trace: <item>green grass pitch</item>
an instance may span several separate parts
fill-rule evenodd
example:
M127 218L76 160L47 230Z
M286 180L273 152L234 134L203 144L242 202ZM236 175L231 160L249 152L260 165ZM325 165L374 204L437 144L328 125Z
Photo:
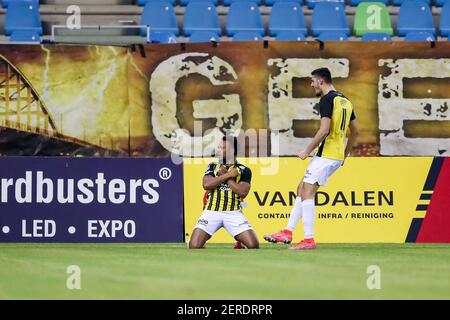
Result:
M0 244L0 299L450 299L450 245L436 244L323 244L315 251L289 251L285 245L264 244L260 250L234 250L231 245L209 245L207 250L187 250L185 244ZM81 290L68 290L66 286L67 277L66 270L69 265L78 265L81 269ZM369 276L367 269L369 265L378 265L381 271L381 289L368 290L366 283Z

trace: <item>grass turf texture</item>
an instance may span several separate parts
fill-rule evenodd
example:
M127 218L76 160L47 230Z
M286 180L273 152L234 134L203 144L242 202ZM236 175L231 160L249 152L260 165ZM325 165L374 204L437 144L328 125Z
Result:
M434 244L323 244L315 251L289 251L285 245L264 244L261 250L233 250L231 245L209 245L207 250L187 250L185 244L0 244L0 299L450 299L450 245ZM81 269L81 290L66 290L66 268L70 265L78 265ZM368 265L378 265L381 269L381 290L367 290Z

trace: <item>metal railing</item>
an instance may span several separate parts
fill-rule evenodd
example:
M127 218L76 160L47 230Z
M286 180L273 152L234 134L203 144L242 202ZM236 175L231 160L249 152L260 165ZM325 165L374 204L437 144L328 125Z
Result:
M78 28L70 28L66 25L52 25L51 32L51 41L55 43L56 29L74 30L91 29L95 29L99 31L103 30L118 29L141 29L145 28L146 30L146 40L148 44L150 41L150 26L146 25L82 25Z

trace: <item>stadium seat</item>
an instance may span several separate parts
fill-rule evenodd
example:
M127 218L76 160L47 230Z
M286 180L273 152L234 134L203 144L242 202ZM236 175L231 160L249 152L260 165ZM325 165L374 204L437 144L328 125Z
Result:
M411 42L430 42L435 41L435 38L433 34L426 32L410 32L406 34L404 41Z
M278 2L273 5L270 16L269 21L269 32L271 36L276 36L278 33L287 31L296 32L300 32L307 35L307 30L301 6L297 3L293 2Z
M256 32L263 36L264 30L260 13L259 8L254 2L235 2L230 6L229 11L227 18L226 24L227 34L230 36L234 36L238 32Z
M441 35L444 36L449 36L450 34L450 1L447 1L444 5L441 12L440 21L440 27Z
M176 16L173 7L170 3L166 2L148 2L145 6L142 15L141 20L141 24L150 26L151 32L170 32L177 36L179 35L179 31ZM141 31L141 36L146 36L146 29L143 28Z
M249 2L256 3L258 5L260 4L260 0L223 0L223 4L226 6L232 6L230 5L234 3L245 2Z
M311 24L312 28L313 36L318 36L324 32L340 32L344 33L348 36L350 33L348 26L344 9L344 6L340 3L322 2L316 4L315 8L312 15L312 20Z
M219 35L213 32L197 31L192 33L189 39L189 42L193 43L194 42L208 42L213 41L218 42L221 40L220 39Z
M10 39L11 42L38 42L38 44L41 40L40 36L38 33L31 31L16 31L11 34Z
M442 7L445 3L450 2L450 0L435 0L435 5L439 7Z
M435 31L432 15L430 8L424 1L406 1L401 5L398 17L397 26L399 36L404 36L410 32L428 32L434 35Z
M382 3L386 5L388 5L388 0L350 0L350 5L353 6L357 6L361 3L368 2L373 2Z
M10 1L5 16L5 35L9 36L11 37L10 41L40 42L40 37L43 33L39 11L36 5L27 1L16 1L14 2Z
M295 2L299 4L300 5L304 4L303 3L303 0L264 0L264 4L267 6L273 6L275 3L280 2Z
M214 5L217 6L219 2L218 0L179 0L181 5L183 6L187 6L189 3L194 2L200 2L198 1L203 2L209 2Z
M184 34L189 37L193 32L198 31L213 32L216 34L221 34L219 19L215 6L208 2L192 2L187 5L184 16L183 24Z
M309 9L314 9L317 3L329 2L334 3L340 3L345 6L345 1L343 0L306 0L307 5Z
M173 7L175 4L175 0L137 0L137 4L140 6L144 6L148 3L155 2L169 2Z
M384 33L389 35L393 35L393 30L391 26L391 22L389 12L387 8L384 3L368 2L363 2L365 3L360 3L356 9L354 27L354 32L356 36L361 36L367 33Z
M281 32L276 36L276 40L279 41L303 41L306 39L304 34L302 32L298 32L284 31L286 32Z
M2 0L2 7L4 8L8 8L9 4L10 3L15 2L19 2L16 0ZM39 0L20 0L20 2L27 2L31 4L39 6Z
M163 44L172 43L177 43L177 38L173 33L167 32L150 32L150 42L153 43L165 43Z
M326 42L327 41L347 41L348 39L348 37L346 33L342 32L324 32L319 35L319 40L322 41Z
M367 33L362 36L362 41L391 41L391 37L389 34L383 33Z
M417 1L419 0L393 0L393 5L396 6L401 6L404 2ZM431 1L432 0L420 0L422 1L429 5L430 7Z
M248 32L242 31L244 32L238 32L234 35L233 40L234 41L258 41L262 40L261 34L257 32Z

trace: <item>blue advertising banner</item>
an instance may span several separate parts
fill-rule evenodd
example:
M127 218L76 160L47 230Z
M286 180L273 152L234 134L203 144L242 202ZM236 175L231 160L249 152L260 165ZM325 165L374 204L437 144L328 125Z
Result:
M92 158L38 157L1 157L0 162L0 242L183 242L183 188L182 165L176 165L168 158L163 159L145 158Z

